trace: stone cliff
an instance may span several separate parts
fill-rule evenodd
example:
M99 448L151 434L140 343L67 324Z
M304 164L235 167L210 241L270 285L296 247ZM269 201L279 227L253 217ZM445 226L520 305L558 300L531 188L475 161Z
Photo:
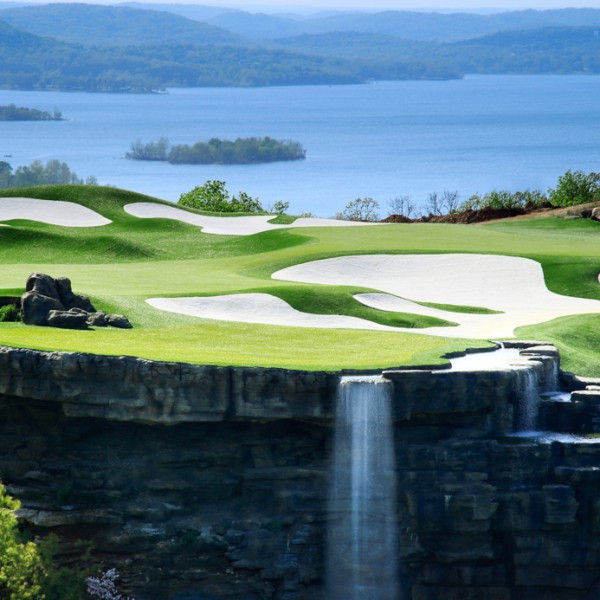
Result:
M58 533L66 560L78 538L92 541L94 558L106 567L117 566L126 590L140 600L177 599L322 599L327 495L338 374L161 363L125 357L109 357L0 348L0 473L11 494L22 501L21 519L35 534ZM600 594L600 445L590 441L541 443L532 438L511 436L519 410L519 379L513 371L471 372L419 370L384 372L392 384L398 483L398 519L402 541L399 561L405 600L492 600L597 598ZM541 410L551 422L572 423L575 411L581 429L593 423L594 390L573 379L568 384L579 389L579 409L568 406L565 418L554 405ZM547 373L553 349L532 349L531 368Z

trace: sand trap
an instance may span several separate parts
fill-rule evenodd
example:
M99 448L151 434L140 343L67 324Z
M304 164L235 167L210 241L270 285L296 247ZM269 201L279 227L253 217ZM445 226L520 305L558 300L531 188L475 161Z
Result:
M300 282L369 287L397 296L423 302L483 307L503 312L503 314L481 315L441 311L424 307L409 307L402 298L393 299L376 294L360 295L359 299L370 306L384 310L396 310L440 317L459 323L459 327L428 328L422 333L454 337L481 338L508 337L513 335L515 327L543 322L571 314L600 313L600 301L563 296L550 292L545 284L541 265L535 261L523 258L493 255L446 254L442 255L375 255L342 257L307 263L287 268L272 275L274 279Z
M148 304L159 309L177 313L209 319L261 324L330 329L334 328L363 329L395 331L395 328L388 327L355 317L338 315L320 315L301 312L293 308L287 303L279 298L269 294L259 293L249 293L207 297L166 298L153 298L147 300Z
M227 235L251 235L265 231L271 230L304 227L340 227L374 225L379 224L316 218L299 218L294 223L286 225L271 224L267 222L273 219L275 215L266 215L238 217L221 217L207 216L194 214L173 206L141 202L125 205L124 209L128 214L141 218L159 218L176 220L196 226L201 227L204 233Z
M70 227L92 227L105 225L112 222L108 219L88 208L73 202L44 200L28 198L10 197L12 198L0 198L0 221L19 219L36 221L48 224Z
M375 255L342 257L311 262L283 269L272 275L274 279L308 283L370 287L386 293L357 294L357 301L381 310L427 315L459 323L457 327L433 327L420 330L388 327L355 317L335 315L313 315L296 310L280 299L268 294L240 294L212 297L150 299L149 303L156 308L209 319L303 327L365 329L414 333L450 337L489 339L512 337L516 327L548 321L558 317L573 314L600 313L600 301L563 296L550 292L545 285L541 265L533 260L506 256L455 254L440 255ZM467 314L425 307L403 298L435 303L483 307L503 312L501 314Z
M544 322L564 315L600 312L600 301L575 298L555 294L546 289L541 264L528 259L489 255L448 254L444 255L383 255L342 257L311 262L284 269L274 274L272 278L298 282L369 287L387 292L356 295L357 300L369 306L383 310L432 316L459 323L458 327L433 327L420 330L388 327L353 317L314 315L295 310L281 300L267 294L249 294L204 298L153 299L148 302L157 308L212 319L305 327L336 328L352 328L419 333L438 336L493 339L512 336L517 326ZM405 299L406 297L425 302L484 307L503 312L489 315L461 313L425 307Z

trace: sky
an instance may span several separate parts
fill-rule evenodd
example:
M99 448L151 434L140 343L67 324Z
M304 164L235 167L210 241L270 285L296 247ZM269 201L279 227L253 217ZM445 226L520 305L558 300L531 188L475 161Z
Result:
M371 11L379 9L411 10L426 11L432 10L454 12L464 10L480 12L534 9L579 8L583 7L600 8L600 0L374 0L370 2L366 0L292 0L288 2L277 0L155 0L159 2L197 4L235 7L253 12L263 10L267 12L304 12L308 10L315 11L330 9L342 10L346 9Z

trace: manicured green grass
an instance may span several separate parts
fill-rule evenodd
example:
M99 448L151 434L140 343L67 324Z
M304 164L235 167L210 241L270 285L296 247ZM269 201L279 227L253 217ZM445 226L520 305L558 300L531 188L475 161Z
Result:
M424 302L418 302L420 305L450 312L469 314L501 314L502 311L497 311L481 307L460 305L444 304Z
M143 328L137 327L131 330L100 329L87 331L74 331L0 323L0 344L44 350L56 350L137 356L155 360L179 361L203 364L241 366L258 366L313 370L369 370L406 365L442 365L448 362L440 357L444 354L475 346L490 347L490 343L467 340L451 340L432 336L336 329L332 330L266 326L198 320L181 325L181 319L174 318L169 326Z
M280 214L267 222L274 224L281 224L286 225L294 223L299 217L284 214Z
M390 325L419 328L450 323L402 313L387 313L363 306L352 298L352 294L376 290L309 285L272 280L270 274L284 267L312 260L354 254L443 253L494 253L531 258L542 263L548 288L558 293L600 299L600 287L596 279L600 266L600 223L584 220L571 221L551 218L480 225L398 224L370 227L277 230L244 237L203 234L199 228L170 220L140 219L126 214L121 207L130 202L163 202L138 194L112 188L82 186L45 186L0 191L1 196L24 196L80 202L114 221L109 226L90 228L56 227L30 221L10 221L11 227L0 227L0 294L12 295L22 289L27 275L34 270L72 278L74 291L90 295L99 308L128 315L136 327L130 331L117 330L77 332L9 324L0 325L0 343L28 347L144 356L150 358L212 364L257 365L318 369L358 368L363 369L435 362L444 352L489 345L486 341L437 339L423 334L409 334L340 330L320 330L215 322L155 310L144 301L149 297L207 295L260 291L275 294L299 310L327 314L348 314ZM564 353L565 364L579 365L581 374L596 372L590 360L600 352L589 327L598 325L597 317L569 317L563 330L555 322L521 329L518 336L554 339ZM491 313L488 308L429 305L457 312ZM569 337L570 327L583 334Z
M561 369L592 377L600 377L600 313L595 315L569 316L538 325L519 328L516 333L521 339L537 339L546 340L553 343L561 350Z

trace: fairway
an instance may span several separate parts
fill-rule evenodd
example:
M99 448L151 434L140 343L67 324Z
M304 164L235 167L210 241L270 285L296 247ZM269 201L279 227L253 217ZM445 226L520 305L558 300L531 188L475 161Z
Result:
M28 274L35 271L71 278L75 292L89 295L99 309L126 314L135 326L131 331L93 329L81 332L0 322L0 344L49 350L62 350L138 356L152 359L222 365L269 366L308 370L375 369L394 366L444 363L443 354L471 347L490 347L490 340L443 337L443 329L452 329L465 313L496 314L495 306L482 305L475 294L441 306L437 298L407 298L443 312L443 319L423 310L410 313L410 302L395 312L358 302L354 297L381 291L355 282L342 285L298 282L272 278L272 273L311 261L347 256L413 254L494 254L532 259L541 265L546 288L559 295L600 300L600 223L588 220L534 219L474 225L420 224L393 224L374 227L308 227L284 228L247 235L205 234L199 226L168 218L140 218L128 213L123 207L140 202L168 206L162 201L114 188L72 185L0 190L0 197L26 197L74 202L101 215L104 225L69 227L24 219L5 219L0 229L1 295L21 294ZM389 327L402 328L403 332L307 328L206 319L159 310L145 302L150 298L206 297L245 293L273 295L297 311L318 315L345 315ZM569 316L520 328L514 334L521 339L545 339L557 343L563 355L563 366L588 375L600 375L596 335L600 314ZM426 335L429 327L435 327L437 336Z

